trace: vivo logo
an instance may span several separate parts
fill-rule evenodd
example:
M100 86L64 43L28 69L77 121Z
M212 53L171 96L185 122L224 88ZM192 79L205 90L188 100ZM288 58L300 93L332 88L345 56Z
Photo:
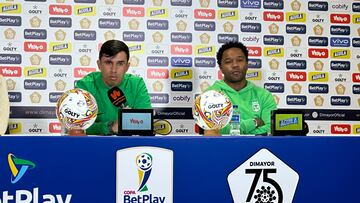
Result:
M254 8L258 9L261 8L261 1L259 0L241 0L240 4L241 8Z
M331 37L330 40L330 45L334 47L349 47L350 45L350 38L345 38L335 37Z
M190 57L171 57L171 66L176 67L192 67L192 58Z

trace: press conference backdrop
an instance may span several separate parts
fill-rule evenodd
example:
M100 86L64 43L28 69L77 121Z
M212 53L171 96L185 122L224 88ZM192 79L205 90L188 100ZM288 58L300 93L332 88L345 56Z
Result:
M224 137L220 138L186 137L71 137L60 136L42 137L24 136L22 137L0 137L0 202L5 203L100 203L173 203L196 202L247 203L263 202L284 203L325 202L329 203L350 202L358 202L358 184L360 180L359 147L359 137Z
M56 119L54 109L56 101L64 91L73 88L75 82L91 72L97 70L96 62L99 48L104 41L117 38L124 41L131 47L131 64L130 73L144 78L151 96L151 102L157 110L156 119L162 119L156 125L163 133L186 134L195 132L191 112L191 106L196 95L203 91L216 80L222 78L215 59L216 51L221 44L230 40L238 40L248 45L250 57L247 78L270 91L280 108L306 109L310 133L315 134L360 134L360 98L360 1L322 1L218 0L76 0L72 1L58 0L15 0L0 2L0 73L6 77L11 105L11 118L10 129L11 133L60 133L60 125Z

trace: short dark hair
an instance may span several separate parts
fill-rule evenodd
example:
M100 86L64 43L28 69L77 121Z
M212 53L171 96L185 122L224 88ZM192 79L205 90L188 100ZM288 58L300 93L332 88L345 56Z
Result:
M122 51L126 53L127 57L127 60L129 60L129 47L123 42L119 40L109 40L102 44L99 54L99 60L103 56L111 57L114 56Z
M231 48L237 48L241 49L244 53L247 62L248 60L248 52L247 48L243 43L239 42L230 41L222 45L218 51L216 56L218 65L221 66L222 56L225 51Z

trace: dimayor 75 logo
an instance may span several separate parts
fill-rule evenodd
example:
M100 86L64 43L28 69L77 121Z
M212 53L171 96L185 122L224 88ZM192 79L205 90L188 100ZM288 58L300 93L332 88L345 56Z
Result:
M167 149L154 147L135 147L133 148L128 148L117 151L116 178L116 203L145 203L149 202L168 203L172 203L173 199L173 152Z
M18 158L13 155L14 154L9 153L8 156L8 163L12 174L11 179L11 183L15 184L16 183L24 176L29 169L31 169L35 168L36 165L32 162L27 160Z
M260 150L228 175L228 181L234 202L235 203L291 203L293 199L299 178L298 174L273 154L265 148Z

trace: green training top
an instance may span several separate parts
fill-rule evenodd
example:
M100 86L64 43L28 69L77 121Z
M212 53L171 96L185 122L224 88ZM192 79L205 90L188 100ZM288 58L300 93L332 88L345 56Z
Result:
M112 87L107 86L102 79L102 75L101 72L92 72L77 82L75 86L79 88L83 89L91 93L95 98L97 103L98 109L98 114L96 120L93 125L86 130L86 134L101 135L105 135L110 133L108 127L109 123L115 121L118 117L118 107L114 106L108 97L107 91ZM124 92L126 99L126 106L127 106L133 109L151 109L151 103L149 95L145 84L143 79L139 77L129 74L125 74L121 84L117 86Z
M248 81L245 87L239 91L235 90L229 86L222 80L216 82L206 90L216 90L222 92L228 96L233 105L238 105L238 109L240 110L240 128L241 134L260 134L269 133L271 130L270 126L271 124L271 110L276 109L276 104L274 99L271 93L264 89L253 84L252 82ZM253 119L255 118L261 118L264 122L265 125L256 128ZM221 134L229 134L230 128L230 124L221 129Z

